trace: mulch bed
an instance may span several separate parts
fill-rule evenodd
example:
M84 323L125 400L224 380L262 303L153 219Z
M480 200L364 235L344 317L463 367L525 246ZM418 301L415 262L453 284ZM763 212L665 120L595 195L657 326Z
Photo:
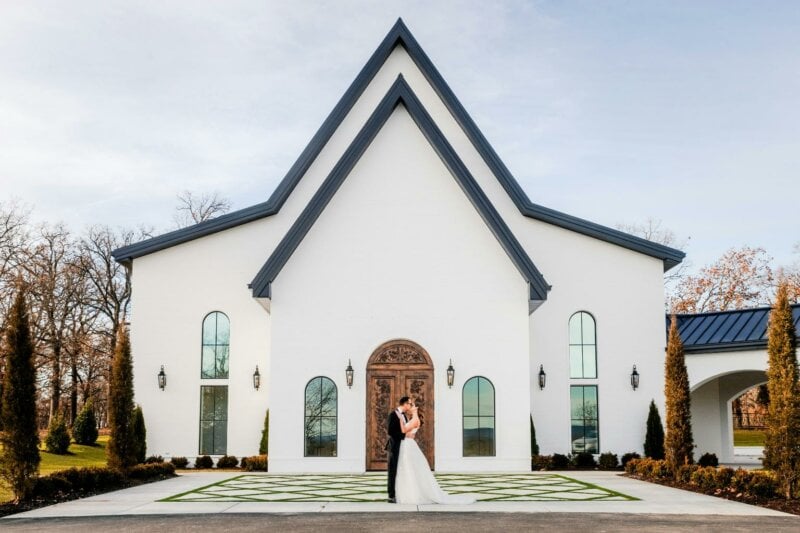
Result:
M161 476L146 480L129 480L119 486L105 490L89 491L73 491L66 493L61 493L57 496L52 498L33 498L29 500L15 504L11 502L0 503L0 517L11 515L37 509L42 507L97 495L105 493L133 487L170 478L175 476Z
M717 497L748 504L767 508L791 514L800 515L800 499L787 500L782 498L760 498L741 493L736 493L735 491L718 489L714 490L704 490L697 486L690 484L667 479L653 479L631 474L622 474L627 477L662 485Z

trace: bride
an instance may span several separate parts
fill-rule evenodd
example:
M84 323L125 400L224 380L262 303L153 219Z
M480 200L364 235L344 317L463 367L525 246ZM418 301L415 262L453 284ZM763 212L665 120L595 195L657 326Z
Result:
M398 504L426 504L430 503L449 504L467 504L474 503L475 499L467 495L450 495L444 492L439 486L431 471L427 460L416 442L415 437L421 423L418 413L418 409L413 403L410 410L411 418L408 422L401 423L405 438L401 440L396 479L396 499Z

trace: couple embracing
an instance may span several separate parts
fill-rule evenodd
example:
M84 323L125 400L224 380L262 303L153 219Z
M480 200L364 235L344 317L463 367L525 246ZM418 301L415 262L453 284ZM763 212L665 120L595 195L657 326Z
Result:
M388 454L388 501L392 503L411 504L445 503L452 504L467 504L476 502L473 498L463 495L449 495L440 488L430 469L428 462L415 440L416 434L421 424L417 407L407 395L399 399L397 408L388 414L387 429L389 437L386 447Z

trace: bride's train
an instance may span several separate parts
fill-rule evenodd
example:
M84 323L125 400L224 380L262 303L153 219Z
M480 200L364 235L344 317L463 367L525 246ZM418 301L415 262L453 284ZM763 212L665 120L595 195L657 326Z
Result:
M476 502L475 498L468 495L449 495L440 488L423 453L414 439L407 438L401 441L396 480L396 500L398 504L427 504L431 503L446 504L468 504Z

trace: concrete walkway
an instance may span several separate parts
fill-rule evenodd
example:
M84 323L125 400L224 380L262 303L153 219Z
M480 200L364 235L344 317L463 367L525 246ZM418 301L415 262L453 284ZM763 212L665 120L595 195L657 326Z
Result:
M159 500L237 476L231 472L185 473L173 479L50 506L4 518L0 523L29 518L153 515L175 515L229 513L376 513L411 511L468 513L475 512L530 513L608 513L674 515L780 516L797 518L800 529L800 518L767 509L627 478L612 472L570 472L563 475L638 498L640 501L556 501L534 502L480 502L470 505L432 505L410 506L381 503L317 502L282 503L277 502L160 502Z

